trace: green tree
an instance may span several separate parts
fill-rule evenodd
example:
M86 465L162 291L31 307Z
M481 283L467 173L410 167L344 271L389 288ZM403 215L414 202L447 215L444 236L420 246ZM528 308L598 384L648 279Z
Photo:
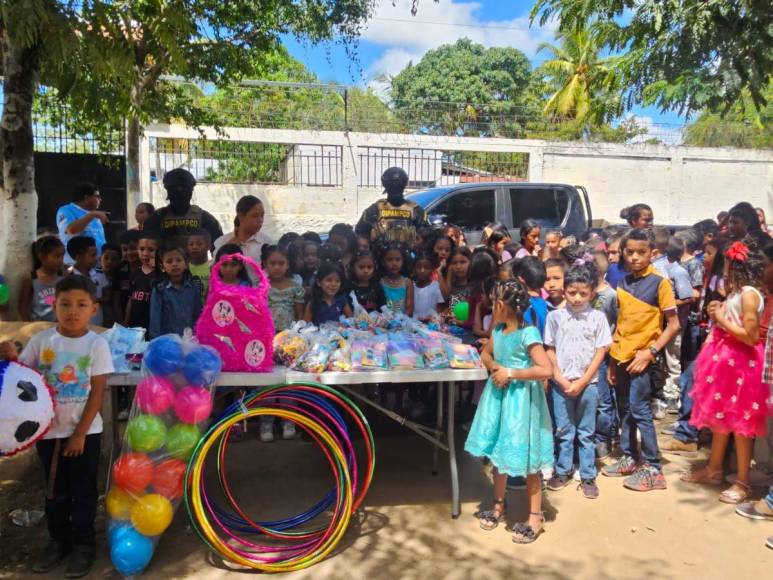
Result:
M770 2L763 0L536 0L531 15L543 25L554 18L558 20L559 30L566 33L586 27L587 23L597 21L604 31L605 47L614 53L620 53L619 69L625 92L624 105L628 108L638 102L657 105L663 110L674 110L686 115L699 110L725 110L741 97L742 91L747 90L751 101L758 110L764 108L766 101L764 94L773 73L773 40Z

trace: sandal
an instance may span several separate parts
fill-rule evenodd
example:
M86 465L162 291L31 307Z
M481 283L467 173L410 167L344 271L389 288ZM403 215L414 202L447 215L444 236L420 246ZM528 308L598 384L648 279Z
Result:
M739 480L736 480L731 487L722 492L719 497L719 501L729 504L737 504L745 502L751 494L752 490L751 486L748 484Z
M684 472L680 476L680 480L688 483L712 485L721 485L723 482L723 474L722 470L710 471L707 465L697 470Z
M493 504L493 509L479 512L478 514L480 528L486 531L490 531L496 528L499 524L505 520L506 515L507 503L505 499L494 499ZM502 510L498 510L497 506L502 506Z
M512 541L517 544L529 544L535 542L540 535L545 532L544 524L545 520L544 516L544 512L530 512L530 515L539 515L542 520L542 527L535 531L531 525L527 523L518 523L514 526L513 531Z

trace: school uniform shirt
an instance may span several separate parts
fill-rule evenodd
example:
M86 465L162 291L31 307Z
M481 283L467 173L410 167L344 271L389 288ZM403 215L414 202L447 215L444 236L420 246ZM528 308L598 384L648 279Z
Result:
M652 264L639 277L632 273L627 274L617 287L618 309L618 319L609 356L620 362L630 361L637 352L652 345L662 333L665 312L676 309L674 294L670 281L665 277L657 273Z
M91 377L113 373L114 368L109 345L104 338L90 330L84 336L77 338L71 338L61 335L55 326L33 336L19 357L20 362L38 370L54 390L56 403L54 421L43 439L56 439L67 438L73 434L81 418L91 390ZM103 432L102 417L98 412L89 428L88 434L95 434Z
M156 271L146 274L140 268L132 274L131 281L131 289L130 300L131 308L128 326L132 328L138 327L148 329L150 320L150 302L153 285L156 283Z
M419 287L414 281L414 317L420 319L426 319L430 317L432 312L437 312L439 303L441 305L445 302L438 281L433 281L425 287Z
M243 242L236 241L236 233L232 232L221 236L214 240L214 253L216 254L223 245L230 243L238 245L241 249L243 254L253 259L257 264L261 264L261 254L263 246L275 243L272 239L261 230ZM248 267L248 271L252 270Z
M97 250L97 255L101 257L101 250L106 242L104 228L102 222L97 218L93 218L79 234L68 234L66 231L69 225L87 215L89 211L84 209L75 203L70 203L58 208L56 216L56 222L60 238L65 247L71 238L80 236L85 237L91 237L95 239ZM74 259L65 251L64 263L68 265L74 264Z
M693 298L693 285L686 269L677 262L670 262L664 257L658 257L652 264L656 271L669 279L672 285L675 295L678 300L687 300ZM689 303L677 306L677 314L679 319L680 325L684 328L688 322L690 307Z
M588 304L584 309L576 311L569 307L557 309L548 314L546 322L544 340L545 345L555 348L558 367L567 380L575 380L581 378L590 365L595 355L597 349L610 346L612 342L611 332L605 315ZM595 373L590 382L595 383L598 379L598 373Z

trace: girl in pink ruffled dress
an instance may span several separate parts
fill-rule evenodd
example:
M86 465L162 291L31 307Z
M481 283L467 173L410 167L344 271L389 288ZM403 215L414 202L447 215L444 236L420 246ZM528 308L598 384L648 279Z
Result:
M760 337L759 322L764 306L764 298L761 292L764 261L762 253L755 243L747 238L748 244L736 242L726 252L725 278L729 294L725 303L714 302L709 305L708 310L714 326L696 361L692 396L694 400L691 423L698 428L705 427L712 429L713 435L710 459L705 467L682 475L681 480L688 482L720 485L723 481L723 460L730 436L734 435L738 462L738 477L735 483L720 495L720 501L733 504L745 501L750 494L749 473L754 437L766 434L768 417L772 414L773 403L769 387L762 382L764 337Z

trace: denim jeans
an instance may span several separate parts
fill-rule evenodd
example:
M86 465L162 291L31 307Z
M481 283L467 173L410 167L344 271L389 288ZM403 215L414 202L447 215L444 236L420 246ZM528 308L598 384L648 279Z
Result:
M649 368L640 374L631 375L625 370L629 362L618 364L613 359L612 363L616 365L616 389L618 396L618 403L621 420L621 447L625 455L636 460L641 459L657 469L661 468L657 438L652 413L651 403L652 399L652 383ZM637 428L641 436L641 455L638 450L636 432Z
M598 399L598 390L596 382L588 385L578 397L570 397L557 385L551 389L551 393L556 421L556 436L559 440L559 451L556 469L557 475L568 475L572 473L574 462L575 440L577 444L581 479L595 479L597 472L595 464L595 452L594 437Z
M609 360L607 356L599 367L597 388L598 390L598 402L595 441L597 443L606 443L610 445L616 438L619 421L617 415L614 398L614 391L610 386L607 379L607 372L609 365Z
M694 382L694 361L689 363L680 380L681 397L681 401L679 417L675 431L674 438L683 443L697 443L698 439L698 430L689 423L693 404L693 400L691 396Z

